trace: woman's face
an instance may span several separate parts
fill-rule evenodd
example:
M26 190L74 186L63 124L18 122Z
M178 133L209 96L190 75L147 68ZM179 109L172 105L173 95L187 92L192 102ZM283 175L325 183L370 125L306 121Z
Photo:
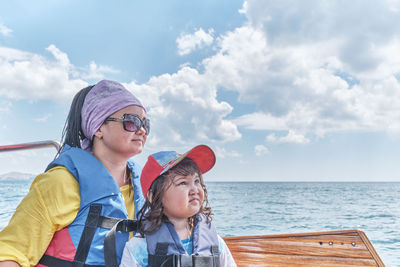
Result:
M123 126L123 122L119 121L106 121L95 134L98 138L100 133L102 143L107 152L123 156L128 158L134 155L141 153L144 145L146 141L147 137L146 133L143 127L136 132L130 132L125 130ZM109 117L120 119L125 114L135 114L142 120L146 119L146 114L145 110L141 107L132 105L124 108L110 115Z

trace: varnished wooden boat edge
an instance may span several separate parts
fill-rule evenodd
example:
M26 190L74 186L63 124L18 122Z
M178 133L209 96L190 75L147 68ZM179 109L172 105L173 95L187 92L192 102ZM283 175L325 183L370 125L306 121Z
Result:
M363 231L356 229L346 229L344 230L338 230L326 231L312 232L298 233L280 234L260 235L240 236L233 236L223 237L223 239L231 240L242 239L256 239L261 237L264 238L274 238L295 237L315 236L326 235L341 235L346 234L348 235L353 234L358 235ZM362 234L366 237L364 233Z
M363 241L365 245L373 257L376 261L379 267L385 267L385 265L379 255L376 251L374 247L367 236L366 235L362 230L358 230L356 231L360 234L359 235Z
M357 236L361 239L371 256L375 261L378 267L385 267L385 265L367 236L362 230L356 229L345 229L341 230L322 231L316 232L294 233L277 234L263 235L236 236L223 237L224 241L233 242L241 240L262 239L286 238L301 237L306 237L328 235L346 235L353 236L351 235Z

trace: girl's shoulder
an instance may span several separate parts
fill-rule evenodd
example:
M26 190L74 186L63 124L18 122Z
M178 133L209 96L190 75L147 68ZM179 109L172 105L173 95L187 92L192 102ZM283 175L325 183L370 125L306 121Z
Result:
M218 235L219 246L220 262L220 266L222 267L224 266L235 267L237 266L234 260L228 247L222 237Z
M127 242L126 246L130 247L128 248L138 249L143 247L147 249L147 247L146 238L142 237L139 235L135 235Z
M227 246L225 242L220 235L218 235L218 239L219 251L220 255L223 251L224 250L225 250Z
M148 255L146 239L142 237L138 236L134 236L127 242L126 247L126 248L132 256L141 266L145 266L147 265L147 261Z

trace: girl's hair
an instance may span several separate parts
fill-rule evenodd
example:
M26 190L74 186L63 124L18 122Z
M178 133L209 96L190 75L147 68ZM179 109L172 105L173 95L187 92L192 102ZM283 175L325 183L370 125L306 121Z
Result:
M208 195L206 187L203 181L202 173L194 161L186 157L182 161L165 173L156 178L150 187L149 192L150 195L147 197L144 205L138 213L139 223L139 233L143 236L148 233L151 233L157 230L160 226L162 222L168 221L168 218L163 213L162 198L163 200L164 193L172 184L174 178L178 175L184 176L198 174L202 188L204 191L204 201L202 204L199 213L206 215L207 222L211 221L213 213L208 201ZM192 227L193 227L195 215L187 219L190 225Z
M62 134L61 141L61 146L58 152L58 154L60 153L66 144L73 147L81 148L81 142L85 137L82 128L81 124L82 120L81 115L82 107L86 96L91 89L92 89L93 85L82 89L75 95L71 104L70 110L65 123Z

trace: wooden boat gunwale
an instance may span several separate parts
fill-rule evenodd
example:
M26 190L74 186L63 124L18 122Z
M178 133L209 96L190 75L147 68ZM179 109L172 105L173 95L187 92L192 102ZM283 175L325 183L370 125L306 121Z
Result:
M291 233L263 235L233 236L223 237L239 266L248 266L242 263L249 261L242 255L261 255L257 260L270 256L275 258L292 256L301 260L307 258L310 262L313 260L322 262L325 260L331 262L335 259L341 259L344 261L348 260L350 262L355 260L361 261L365 260L374 261L376 265L371 265L380 267L385 265L372 244L364 232L358 229L347 229L343 230L338 230L298 233ZM301 241L295 241L300 239L305 237L309 242L303 242L302 247L303 250L296 251L292 250L300 245ZM342 250L342 255L337 255L333 256L329 254L331 246L337 254L337 250ZM346 242L348 247L353 247L351 253L353 256L346 257ZM285 265L275 264L257 265L255 261L254 266L287 266ZM315 249L317 244L321 245L322 250L310 253ZM299 262L299 266L312 266L311 263ZM355 255L358 247L360 250L361 255ZM343 248L334 247L339 243ZM338 243L330 243L331 240L334 240ZM348 266L361 266L359 265L353 265L349 264ZM328 263L326 266L335 266ZM357 242L352 240L353 238L358 240ZM364 244L356 244L361 241ZM295 247L291 250L287 248L291 247ZM333 239L328 239L330 235ZM305 250L309 253L304 253Z

